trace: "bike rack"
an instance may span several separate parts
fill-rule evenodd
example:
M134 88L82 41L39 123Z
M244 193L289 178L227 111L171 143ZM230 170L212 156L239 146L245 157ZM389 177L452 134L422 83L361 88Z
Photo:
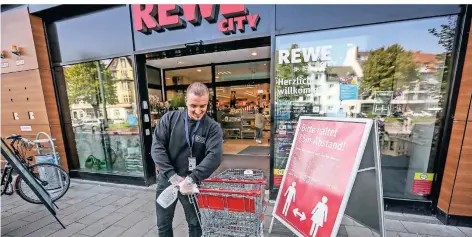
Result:
M53 152L48 154L52 154L54 160L54 164L60 166L59 164L59 160L56 151L56 147L54 141L56 140L55 138L51 138L51 136L45 132L41 132L37 133L36 138L33 142L36 146L37 155L44 155L40 152L43 150L48 150ZM41 147L39 145L43 143L49 143L49 146L45 146ZM45 136L47 138L40 139L41 135ZM61 186L62 189L63 187L63 183L59 182ZM58 170L58 177L60 177L60 174Z
M47 133L43 132L39 132L36 136L36 138L33 142L37 145L36 146L37 155L41 155L41 151L44 150L52 150L52 153L54 157L55 164L58 165L59 165L58 158L56 154L56 149L54 142L56 140L55 138L51 138ZM51 145L47 147L42 147L38 146L42 143L48 143ZM46 139L39 139L41 136L42 135L46 136Z

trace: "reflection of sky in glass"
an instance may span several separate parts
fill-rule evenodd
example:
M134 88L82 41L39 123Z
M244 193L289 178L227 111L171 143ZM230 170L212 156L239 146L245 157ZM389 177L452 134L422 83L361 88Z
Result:
M312 47L328 45L332 45L332 58L335 65L341 65L344 61L345 55L349 47L358 46L360 51L367 51L398 43L403 46L406 50L417 51L421 51L424 53L441 53L446 50L438 43L438 38L428 32L428 29L436 28L440 31L440 25L448 23L448 17L440 17L421 20L417 20L394 23L381 24L369 26L355 27L343 29L303 33L276 37L276 43L277 49L288 49L293 43L297 43L301 47Z

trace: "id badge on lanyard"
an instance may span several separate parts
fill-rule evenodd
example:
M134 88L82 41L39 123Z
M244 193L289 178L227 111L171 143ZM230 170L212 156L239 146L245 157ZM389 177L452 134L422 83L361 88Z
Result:
M185 118L185 127L186 139L190 152L190 156L188 157L189 165L189 171L193 171L196 167L196 159L193 155L192 147L193 148L195 134L200 124L200 121L198 121L189 138L188 123L188 115L186 115Z

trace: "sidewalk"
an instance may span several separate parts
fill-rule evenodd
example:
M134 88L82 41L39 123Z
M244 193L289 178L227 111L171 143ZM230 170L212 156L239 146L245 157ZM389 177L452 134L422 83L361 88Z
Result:
M69 236L76 237L145 237L158 236L157 231L155 213L155 187L142 187L85 181L73 180L68 193L57 204L61 209L57 210L58 217L68 229L63 229L42 205L29 204L16 195L1 197L1 236L12 237L65 237ZM460 228L442 225L435 217L428 217L395 213L386 213L386 227L388 237L472 237L472 228ZM377 235L348 218L344 218L338 236L359 237L373 237ZM186 223L182 207L178 205L173 224L175 237L180 237L188 236ZM266 233L271 219L271 206L266 209L266 219L265 224L266 232L264 236L294 236L278 222L275 222L272 234Z

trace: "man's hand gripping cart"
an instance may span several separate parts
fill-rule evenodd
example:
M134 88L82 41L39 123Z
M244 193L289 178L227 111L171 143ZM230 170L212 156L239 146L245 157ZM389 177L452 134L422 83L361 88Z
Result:
M193 203L196 211L200 213L199 221L201 225L204 237L242 236L245 237L256 237L263 236L264 209L265 203L265 188L267 183L261 170L229 169L211 178L202 181L199 188L199 193L190 197L191 202Z

